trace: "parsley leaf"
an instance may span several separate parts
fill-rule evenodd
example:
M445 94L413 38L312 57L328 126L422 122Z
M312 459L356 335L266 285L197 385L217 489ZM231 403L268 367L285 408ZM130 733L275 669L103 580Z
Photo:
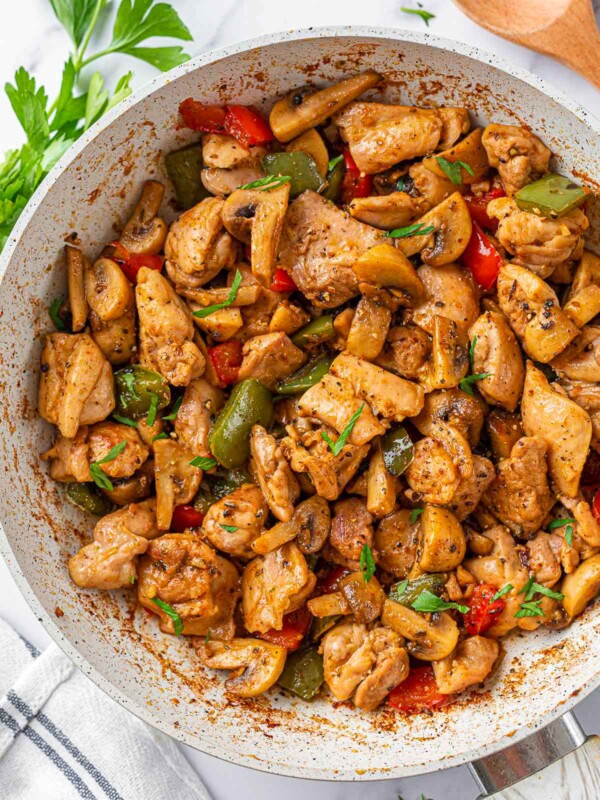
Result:
M353 430L354 426L361 414L365 406L364 402L353 415L345 428L338 438L334 443L326 432L321 433L322 438L327 442L333 455L336 456L341 452Z
M401 11L405 13L412 14L420 16L428 27L430 19L434 19L436 15L423 9L417 9L405 7L401 7Z
M527 601L531 600L536 593L546 596L559 601L564 598L564 594L552 590L536 582L533 582L526 595L525 600Z
M158 407L159 398L157 394L151 391L147 391L150 397L150 403L146 419L146 426L151 427L155 424Z
M435 230L435 226L427 226L423 223L418 223L408 226L394 229L390 231L386 231L383 235L392 238L407 238L413 236L427 235L431 233Z
M176 400L172 410L168 415L163 416L163 420L170 421L174 421L176 418L182 403L183 398L179 396Z
M190 465L201 469L207 471L214 468L217 464L216 459L207 457L195 457L190 463Z
M503 587L492 597L491 602L494 602L509 593L514 587L509 583Z
M174 627L174 632L176 636L182 635L183 627L183 621L179 615L172 606L168 604L156 597L152 598L152 600L165 614L172 619Z
M533 617L542 616L546 616L540 607L540 600L537 601L529 602L525 602L521 604L519 610L514 614L515 618Z
M235 274L229 294L226 300L220 303L214 304L202 309L193 312L192 316L199 318L203 318L207 317L220 309L224 309L232 305L236 298L238 290L242 281L242 275L238 268Z
M109 93L107 89L103 89L104 81L99 72L95 72L91 77L86 100L84 123L84 130L86 130L101 116L108 102Z
M134 397L139 399L139 395L136 389L135 378L134 374L131 372L125 372L121 374L121 378L128 390Z
M64 301L64 297L54 299L49 309L49 315L51 319L57 330L62 331L68 331L67 327L62 319L60 315L60 309Z
M238 527L236 526L232 526L226 525L219 523L221 528L230 533L234 533L238 531Z
M15 84L6 83L5 91L22 128L26 134L29 145L36 151L43 152L49 136L50 131L47 112L47 104L48 100L44 87L36 88L35 79L21 66L16 72L14 78Z
M570 524L566 526L565 531L565 540L569 547L573 547L573 528Z
M462 161L451 162L442 157L437 157L436 160L438 164L451 181L453 185L458 185L462 183L461 169L463 169L472 176L474 175L474 171L469 165Z
M375 573L376 567L370 546L366 542L361 550L359 562L361 571L365 582L369 582Z
M112 418L118 422L118 423L126 425L133 428L138 428L138 423L134 420L128 418L117 414L112 414Z
M328 161L328 172L331 172L335 167L335 166L343 160L343 154L341 154L337 156Z
M154 4L154 0L121 0L117 13L113 30L113 37L108 49L109 51L126 53L146 39L153 37L171 37L185 41L191 41L193 37L174 9L166 3ZM185 56L180 63L190 57Z
M425 588L413 602L411 607L416 611L431 613L453 609L458 610L461 614L466 614L469 610L468 606L462 605L455 602L447 602Z
M459 388L463 391L470 396L474 395L472 384L475 382L482 380L486 378L491 377L491 373L481 373L479 374L471 375L464 378L459 382Z
M152 442L159 440L168 439L170 438L166 432L161 432L161 433L153 437Z
M468 351L470 366L471 366L471 370L473 370L473 365L474 355L478 337L475 334L472 341Z
M94 16L98 14L106 4L106 0L49 0L56 16L63 26L72 40L76 47L80 46L86 33L92 25Z
M397 192L401 192L404 191L405 187L405 178L401 176L396 183L396 187L395 188Z
M411 511L410 518L410 524L414 524L420 516L420 515L424 513L424 508L416 508Z
M90 472L93 480L99 488L104 489L108 491L112 491L114 487L111 481L101 468L101 465L113 461L122 453L126 446L127 442L123 440L112 448L104 457L90 464Z
M267 176L265 177L254 181L250 183L239 186L238 189L251 189L260 188L264 191L269 191L273 189L278 188L286 183L291 182L292 178L289 176Z
M553 530L575 522L575 518L561 518L553 520L548 526L548 530Z
M206 646L209 642L211 638L211 630L209 629L206 634L204 641L204 643Z

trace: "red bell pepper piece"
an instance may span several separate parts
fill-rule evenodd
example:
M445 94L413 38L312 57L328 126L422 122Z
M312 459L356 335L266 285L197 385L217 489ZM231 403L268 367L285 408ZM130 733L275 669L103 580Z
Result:
M346 170L342 181L341 192L341 199L344 204L350 203L355 198L361 198L369 196L372 192L373 180L371 175L362 174L358 168L348 148L344 148L342 152L343 153Z
M350 570L342 566L336 566L324 575L320 577L317 584L320 594L328 594L338 591L340 581L346 576L350 574Z
M276 268L273 281L270 287L271 291L278 292L293 292L297 287L294 281L284 269Z
M451 701L451 696L439 694L432 667L425 666L423 667L411 667L408 677L389 693L388 702L390 706L406 713L411 714L442 707Z
M188 528L196 528L201 526L204 516L191 505L179 505L174 508L170 528L172 532L182 532Z
M273 140L274 136L267 121L253 108L239 105L227 105L224 124L226 132L235 138L244 147L248 148L255 145L263 145Z
M498 220L490 218L487 213L487 205L491 200L506 196L505 192L501 187L497 187L481 195L469 195L465 196L465 200L468 206L472 220L482 227L490 230L494 233L497 229L499 224Z
M466 248L461 257L461 261L472 273L476 281L483 288L489 291L495 284L503 261L501 256L476 221L473 221L472 235Z
M242 343L237 340L232 340L208 349L207 348L209 357L217 375L219 382L223 388L236 382L238 373L243 359L242 354Z
M225 132L225 125L226 109L220 106L203 104L191 98L188 98L180 103L179 110L181 116L185 127L202 132L221 133Z
M593 516L600 521L600 489L598 489L595 494L593 499L591 508Z
M312 620L312 616L306 605L296 611L284 616L283 621L283 628L279 630L272 629L258 636L263 639L273 644L285 647L289 652L297 649L308 632Z
M130 282L135 284L137 280L137 275L140 269L144 267L161 271L164 263L164 257L159 255L151 254L140 254L130 253L120 242L116 241L110 245L113 249L112 253L109 257L117 263Z
M505 602L502 598L492 601L492 599L498 590L495 586L488 584L479 584L475 588L471 597L468 602L469 609L468 613L464 616L464 620L466 631L471 635L481 635L491 628L495 623L499 614L505 609Z

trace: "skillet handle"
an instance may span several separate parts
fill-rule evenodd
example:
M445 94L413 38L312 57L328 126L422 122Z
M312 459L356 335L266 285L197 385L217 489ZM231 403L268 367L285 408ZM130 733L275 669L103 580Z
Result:
M537 773L581 748L569 761L573 762L573 772L580 774L587 769L597 773L591 785L597 785L595 781L600 780L597 772L600 754L600 737L586 737L573 713L566 714L520 742L499 752L471 763L470 770L481 792L478 799L492 798L508 800L520 798L559 798L554 793L549 794L551 785L556 792L562 782L557 771L549 770L546 776ZM589 784L589 777L581 786ZM511 786L515 789L506 792Z

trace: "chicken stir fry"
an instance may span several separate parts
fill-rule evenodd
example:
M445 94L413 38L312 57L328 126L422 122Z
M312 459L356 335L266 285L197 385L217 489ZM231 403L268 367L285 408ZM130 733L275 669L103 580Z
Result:
M381 76L368 71L323 89L302 87L274 103L268 120L250 106L206 106L191 98L181 104L182 125L199 133L199 140L165 157L179 215L170 222L161 182L148 180L118 239L94 255L71 243L64 250L69 299L52 304L55 328L43 341L38 411L56 430L41 458L72 504L98 518L87 543L68 560L70 576L82 590L131 590L166 635L190 636L201 665L230 672L224 690L241 698L253 698L277 685L307 701L327 690L333 699L371 713L383 703L406 713L430 712L491 677L502 656L501 637L509 631L566 626L600 594L600 471L600 257L585 249L587 189L552 171L550 150L534 132L514 124L474 127L465 108L385 104L377 94Z

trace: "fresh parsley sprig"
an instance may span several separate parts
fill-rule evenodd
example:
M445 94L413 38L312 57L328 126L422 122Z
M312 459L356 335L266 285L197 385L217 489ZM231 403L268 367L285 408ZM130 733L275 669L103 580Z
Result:
M467 614L469 610L468 606L462 605L455 602L449 602L445 601L427 589L423 589L413 603L411 607L416 611L428 613L434 613L454 609L463 614Z
M197 318L205 318L219 310L227 308L233 304L235 300L242 281L242 275L239 269L237 269L228 296L224 302L211 305L193 312L193 316Z
M436 160L439 166L448 177L453 185L460 185L462 182L462 175L461 170L463 169L473 177L474 172L470 165L462 161L451 162L443 157L437 157Z
M401 11L405 13L419 16L424 21L427 26L429 26L429 20L434 19L436 15L421 8L417 8L401 7Z
M181 635L183 628L183 622L180 616L174 608L170 605L155 596L151 601L159 608L173 621L174 631L175 635L177 636Z
M406 238L414 236L420 236L427 235L433 232L436 228L432 225L426 227L424 223L416 223L408 226L394 229L390 231L386 231L383 235L387 237L398 239L401 238Z
M100 488L111 492L114 488L112 483L106 474L101 468L101 465L113 461L122 453L126 446L127 442L123 440L112 448L104 457L90 464L90 473L95 484Z
M361 551L359 561L360 568L365 582L369 582L375 573L376 567L372 552L370 546L365 542Z
M492 376L492 373L478 373L480 374L471 375L467 376L459 381L459 388L463 391L470 396L474 395L473 387L472 384L474 383Z
M548 530L553 530L561 527L565 527L565 540L569 547L573 547L573 529L572 524L576 522L574 518L562 518L553 520L548 526Z
M189 465L202 469L204 471L208 471L212 469L218 465L216 459L208 457L198 457L193 458Z
M365 406L364 402L354 414L353 414L348 423L335 443L325 431L321 433L322 438L327 442L333 455L336 456L341 452L351 434L353 429Z

